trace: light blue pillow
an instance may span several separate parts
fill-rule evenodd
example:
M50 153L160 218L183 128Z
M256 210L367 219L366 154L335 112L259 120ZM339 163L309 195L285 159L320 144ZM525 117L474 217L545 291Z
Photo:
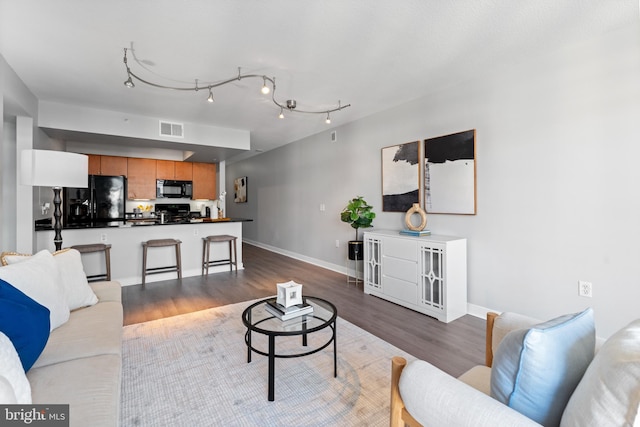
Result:
M595 340L595 329L592 309L589 308L580 313L565 315L530 328L513 331L506 335L496 351L491 372L491 396L533 420L547 427L559 425L565 406L594 356Z

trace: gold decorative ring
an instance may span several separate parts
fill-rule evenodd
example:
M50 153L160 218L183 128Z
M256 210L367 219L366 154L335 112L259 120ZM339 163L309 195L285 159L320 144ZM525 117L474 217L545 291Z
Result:
M408 229L414 231L421 231L425 228L427 223L427 219L426 212L420 207L418 203L414 203L412 207L406 212L405 219L405 224ZM415 227L411 221L411 218L414 213L420 214L421 221L420 225L416 226Z

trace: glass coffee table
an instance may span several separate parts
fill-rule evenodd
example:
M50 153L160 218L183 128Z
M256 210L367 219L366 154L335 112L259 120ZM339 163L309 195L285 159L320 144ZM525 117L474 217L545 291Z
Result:
M292 358L305 356L317 353L333 343L334 359L334 377L337 377L337 357L336 326L337 310L333 304L321 298L307 296L302 298L305 302L313 306L313 313L283 321L268 312L265 308L267 301L275 301L275 297L262 300L251 305L242 312L242 320L247 329L245 340L248 350L246 362L250 363L252 352L268 357L268 400L274 402L275 358ZM276 354L276 340L277 336L301 336L302 349L299 353ZM332 331L328 340L309 349L307 336L330 327ZM264 334L268 339L268 351L261 350L252 345L252 333Z

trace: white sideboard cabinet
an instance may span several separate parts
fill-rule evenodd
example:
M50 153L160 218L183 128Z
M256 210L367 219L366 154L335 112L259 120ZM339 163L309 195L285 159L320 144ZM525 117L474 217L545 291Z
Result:
M384 230L364 233L364 292L387 300L425 314L447 323L467 314L467 280L466 239L457 237L433 235L420 237L401 235L399 231Z

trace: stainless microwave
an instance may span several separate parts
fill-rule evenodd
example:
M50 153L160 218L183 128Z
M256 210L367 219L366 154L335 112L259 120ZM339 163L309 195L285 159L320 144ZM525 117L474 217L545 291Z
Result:
M157 180L157 187L156 198L192 198L192 181L163 180Z

